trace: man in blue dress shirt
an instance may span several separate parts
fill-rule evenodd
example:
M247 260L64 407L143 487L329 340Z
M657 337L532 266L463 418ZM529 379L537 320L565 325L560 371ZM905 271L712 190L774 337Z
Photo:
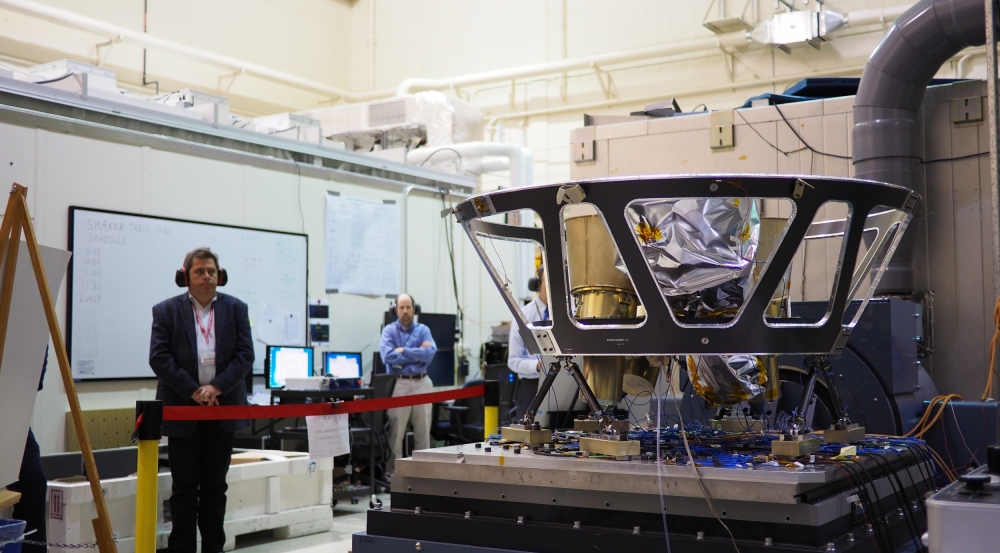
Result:
M399 376L393 392L393 397L412 395L433 392L433 385L427 374L427 369L438 349L427 325L414 322L414 303L412 297L404 293L396 298L395 307L398 320L383 327L380 344L381 355L388 372ZM388 461L387 474L394 472L394 459L402 457L404 436L409 423L413 424L414 446L416 450L430 448L431 403L388 410L393 457Z

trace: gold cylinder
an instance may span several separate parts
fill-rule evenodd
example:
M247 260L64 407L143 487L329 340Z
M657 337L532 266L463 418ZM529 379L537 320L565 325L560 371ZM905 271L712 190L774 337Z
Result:
M640 306L630 279L615 267L617 249L600 216L592 206L583 204L568 207L564 218L570 288L575 304L576 319L619 319L636 318ZM622 396L624 375L631 374L646 378L654 386L658 371L650 375L651 369L656 370L643 357L589 356L584 359L583 372L588 384L602 405L617 405Z
M615 266L617 250L613 240L608 232L600 215L591 206L571 206L577 209L573 214L569 214L564 218L567 246L567 259L571 292L575 296L579 293L591 293L599 291L616 291L635 294L634 289L627 275L618 270ZM608 316L595 313L595 317Z
M623 381L626 375L638 376L648 382L651 388L655 386L659 371L659 367L653 366L644 357L630 356L588 356L584 358L583 373L588 383L601 405L617 405L621 400L623 393Z
M634 293L626 292L619 288L596 286L581 286L571 290L576 306L576 318L580 319L603 318L635 318L639 307L637 297Z
M754 278L759 280L763 268L782 239L788 219L781 217L761 217L758 247L756 255L757 262L754 269ZM788 293L790 285L790 278L791 267L789 266L782 286L775 289L765 313L767 317L777 317L788 316ZM777 356L764 356L762 360L766 369L767 383L764 395L765 402L777 401L781 396L781 392L778 371Z
M781 242L788 219L781 217L761 217L760 222L760 230L755 265L753 271L754 280L759 280L769 259ZM781 285L773 291L770 305L767 311L767 315L772 317L787 316L788 293L790 284L791 265L786 270L786 274Z

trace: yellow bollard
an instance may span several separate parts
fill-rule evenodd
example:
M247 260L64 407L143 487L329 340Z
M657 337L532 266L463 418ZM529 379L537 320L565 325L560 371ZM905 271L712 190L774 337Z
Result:
M156 553L158 456L161 435L162 407L161 401L138 401L136 407L136 431L133 435L133 441L138 440L135 545L135 553Z
M488 380L484 382L485 389L484 400L484 441L488 440L491 434L499 432L499 418L498 414L499 406L499 381Z

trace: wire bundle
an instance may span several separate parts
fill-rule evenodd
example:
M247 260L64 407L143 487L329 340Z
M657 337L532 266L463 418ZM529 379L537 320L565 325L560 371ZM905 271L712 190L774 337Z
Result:
M942 417L949 402L954 400L963 401L962 395L954 394L936 396L930 400L928 407L921 418L917 423L915 427L903 436L905 438L913 437L920 438L936 424ZM936 406L938 407L937 411L933 411Z
M986 386L980 400L984 401L993 396L994 375L1000 379L1000 375L995 366L995 360L997 348L1000 341L1000 298L997 299L994 311L994 321L996 329L990 343L990 351L989 355L990 363Z
M962 401L963 399L959 394L949 394L947 395L938 395L931 399L923 415L912 430L903 436L903 438L921 438L942 418L949 403L955 400ZM924 446L926 450L936 461L938 465L942 468L946 478L952 482L957 480L950 465L944 461L936 451L929 447Z

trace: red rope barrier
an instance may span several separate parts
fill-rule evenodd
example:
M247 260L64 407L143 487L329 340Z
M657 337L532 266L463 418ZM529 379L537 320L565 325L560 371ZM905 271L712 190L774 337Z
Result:
M323 403L259 406L255 405L241 406L163 406L163 420L180 421L284 418L355 413L381 410L483 396L486 388L481 385L453 390L396 397L342 402L335 406L329 402Z

